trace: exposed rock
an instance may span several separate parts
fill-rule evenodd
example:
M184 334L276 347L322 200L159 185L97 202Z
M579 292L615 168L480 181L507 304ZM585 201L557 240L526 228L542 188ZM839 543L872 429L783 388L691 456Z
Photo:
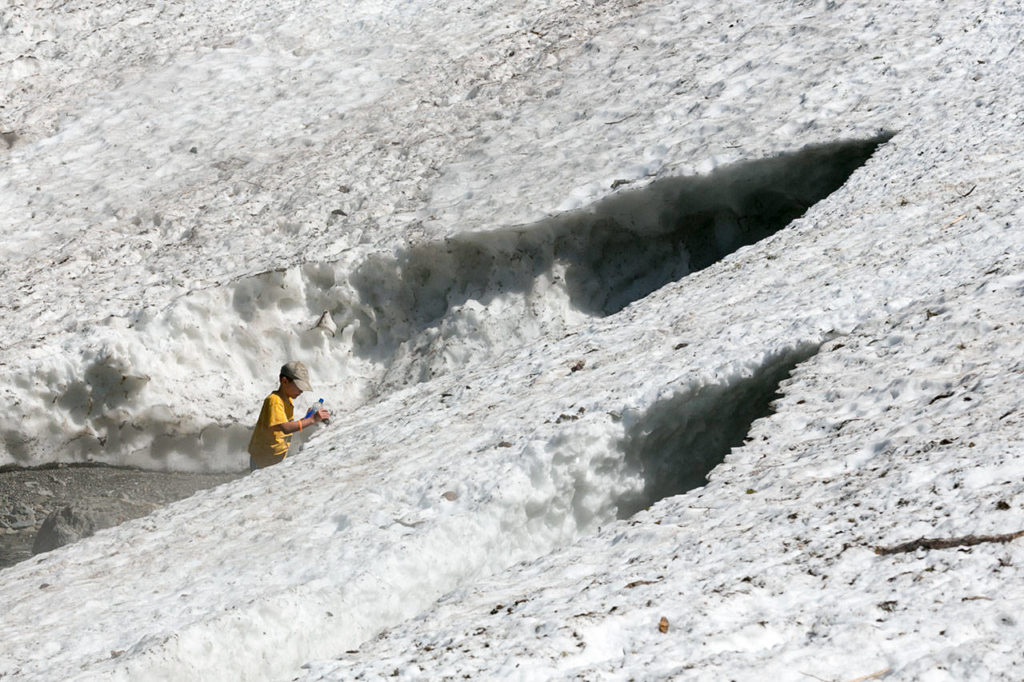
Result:
M67 506L57 511L53 512L46 517L35 538L32 553L37 554L49 551L92 535L98 530L116 525L119 521L114 515L96 512L89 512L78 510L71 506Z
M34 510L30 506L23 504L15 503L7 513L0 514L0 526L13 530L18 530L33 526L36 522L36 518Z
M58 466L53 468L0 470L0 569L30 558L45 519L69 506L78 513L96 513L113 517L115 524L143 516L164 505L202 490L234 479L244 473L174 473L99 466ZM96 525L93 532L110 524Z

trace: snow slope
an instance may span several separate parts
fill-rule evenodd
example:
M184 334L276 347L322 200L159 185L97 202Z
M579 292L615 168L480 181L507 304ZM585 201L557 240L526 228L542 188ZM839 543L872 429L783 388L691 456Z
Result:
M1024 529L1020 450L1021 298L1020 9L1011 3L775 3L602 2L457 4L427 2L155 4L142 8L116 1L48 10L22 1L3 11L5 173L0 181L5 338L0 354L4 463L86 459L184 469L237 469L256 407L284 358L306 359L335 417L284 463L3 571L0 676L16 679L570 678L851 679L882 672L894 679L1012 678L1019 665L1020 544L1007 536ZM874 553L919 538L951 538L953 547Z

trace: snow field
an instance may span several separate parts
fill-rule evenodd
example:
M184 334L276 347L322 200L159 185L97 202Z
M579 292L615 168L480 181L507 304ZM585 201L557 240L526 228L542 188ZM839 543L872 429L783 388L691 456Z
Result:
M134 573L126 564L115 590L126 596L86 603L90 624L79 640L87 650L123 652L90 665L90 677L170 679L187 671L197 674L288 674L273 658L236 660L229 647L254 635L275 640L276 656L293 661L324 657L342 640L354 647L383 626L412 616L438 596L472 576L490 574L511 562L539 555L610 522L622 513L622 500L652 495L626 456L621 424L646 423L648 432L664 426L665 416L647 420L641 409L623 410L624 415L590 414L584 406L548 399L551 418L537 437L522 438L532 427L515 425L515 399L488 407L491 416L507 427L510 440L494 442L494 433L477 434L472 426L470 393L486 372L470 372L457 377L470 385L433 384L433 391L404 391L362 411L358 427L343 416L335 437L316 436L295 464L251 475L246 486L229 485L203 493L181 517L168 510L96 537L91 546L81 545L83 568L98 560L119 562L120 533L142 533L146 538L125 561L146 568ZM197 544L186 565L171 566L163 556L175 536L185 533ZM251 574L251 556L237 547L279 544L276 559L257 575ZM131 593L165 578L170 582L146 598L152 610L133 614ZM396 430L387 417L400 400L422 419ZM588 372L564 367L537 375L537 383L565 383ZM297 500L319 500L318 504L283 510L265 505L281 489ZM52 574L47 555L32 566L21 564L26 580ZM466 468L452 461L451 452L489 461L488 467ZM445 414L425 433L431 411L439 388ZM47 651L46 666L60 666L62 655L76 655L75 648ZM689 423L705 422L712 431L718 414L699 415L691 405ZM41 624L59 641L61 615ZM92 581L73 569L58 576L62 582ZM121 641L115 632L126 627L149 634ZM148 621L147 613L159 613L170 629ZM391 443L389 457L382 457L381 438ZM200 615L215 600L213 619ZM207 591L203 584L233 586ZM261 596L254 601L246 592L255 588ZM21 674L31 675L34 668L23 664ZM304 623L303 631L293 629L296 619ZM414 472L431 470L427 480ZM744 383L727 375L720 381Z
M835 24L815 25L807 8L766 5L743 21L733 8L649 7L574 2L569 6L434 7L429 3L360 3L340 14L316 3L292 14L255 2L122 8L125 21L109 6L49 14L20 6L10 9L12 54L29 54L38 41L58 43L41 68L4 112L20 139L9 152L0 201L14 266L5 271L18 295L11 305L28 322L12 330L11 346L114 316L130 319L145 309L160 310L181 294L303 261L311 251L329 261L354 248L384 254L403 242L538 222L555 212L592 205L619 182L643 184L658 176L684 176L814 143L862 137L909 122L898 106L904 73L928 65L952 81L968 77L965 54L997 64L999 55L977 55L969 19L904 11L886 22L856 6L839 7ZM73 315L52 297L52 278L60 278L90 315ZM247 71L264 61L274 63L288 96ZM381 78L357 83L336 76L340 63L361 65ZM820 114L825 104L856 106L856 121ZM948 36L943 49L927 58L917 43L930 35ZM724 33L682 50L679 35L707 35L708 25ZM938 87L919 103L923 111L949 105ZM764 44L790 46L758 64L739 57L762 54ZM175 116L179 105L203 108L188 120ZM743 77L754 81L745 90L727 87ZM987 31L1008 30L1012 22L992 22ZM118 48L91 49L101 36ZM637 73L648 73L654 81L638 88ZM300 110L288 109L288 101L308 103ZM275 107L285 107L284 115L266 116ZM346 109L354 98L368 104ZM871 55L868 45L888 46Z
M42 584L60 565L62 585L87 585L108 595L96 602L78 642L29 665L24 651L37 646L36 629L12 631L9 663L27 677L46 676L88 656L90 676L155 674L196 667L226 675L293 670L296 662L339 655L381 629L416 614L444 593L511 565L568 544L616 520L620 502L634 503L644 492L644 480L625 464L624 434L660 405L690 405L674 396L702 396L702 386L741 386L762 368L776 366L788 348L814 348L893 290L869 268L845 268L840 292L851 292L824 313L807 303L823 291L805 285L807 281L827 282L836 265L824 257L836 235L805 227L820 220L821 205L791 228L681 282L670 285L614 316L591 321L563 339L527 345L481 363L385 394L353 413L337 415L330 428L312 437L302 455L281 466L206 494L206 503L179 504L150 519L164 538L155 542L132 523L50 556L39 565L10 568L15 584ZM114 562L127 537L132 539L131 564L154 568L100 588L90 576L98 562ZM960 243L988 243L1002 228L974 218L933 234ZM275 641L274 654L247 662L225 655L228 646L241 641ZM11 623L26 622L48 597L44 588L12 613ZM843 251L849 261L872 261L876 242L866 233L860 248ZM760 286L735 289L721 284L752 274ZM188 566L168 563L180 541L187 547ZM44 623L56 641L64 641L58 616ZM284 493L301 504L281 506L266 503ZM253 549L267 560L267 571L253 570ZM966 252L992 266L992 249ZM921 256L919 273L945 266ZM938 278L917 283L917 293L943 284ZM976 264L964 257L954 267L977 273ZM134 597L144 589L151 593L142 611ZM622 347L644 348L644 354L620 354ZM295 612L310 628L293 629ZM648 423L650 428L672 421L663 416ZM498 430L475 427L483 417ZM877 159L862 170L877 173ZM834 197L843 207L846 187ZM729 457L714 475L729 471ZM126 652L106 661L108 651ZM506 386L504 395L487 388Z
M232 470L245 468L244 452L257 403L233 406L235 394L253 395L272 390L279 358L302 357L316 369L316 392L336 408L352 409L381 393L501 354L538 338L566 333L594 317L613 313L663 285L711 264L733 251L774 233L836 188L889 136L820 146L773 158L733 165L704 177L667 179L640 190L623 193L588 210L528 227L471 234L411 246L393 256L370 256L359 262L308 262L191 293L155 315L142 312L129 322L114 318L91 334L79 357L43 355L31 367L18 366L21 412L9 415L12 464L89 460L171 469ZM220 400L181 401L181 386L197 383Z
M915 304L900 314L879 318L823 345L819 353L797 367L769 418L755 422L746 446L733 450L703 489L663 500L633 519L607 524L595 534L559 551L455 590L430 611L333 660L310 663L305 679L453 679L484 674L519 680L579 678L628 679L641 670L652 678L700 679L727 673L732 679L795 678L806 675L832 679L889 671L913 679L986 679L1021 665L1021 654L1011 643L1023 594L1006 581L1024 556L1019 543L990 543L878 556L874 550L911 539L997 535L1024 529L1017 418L1023 404L1014 387L1024 357L1017 310L1024 288L1012 257L993 280L971 282L940 298ZM947 364L935 364L929 354L940 348L947 354ZM903 390L906 375L920 378L915 390ZM667 634L657 631L662 616L670 623ZM850 418L870 405L871 417ZM776 457L782 443L788 455Z
M5 170L0 190L3 296L3 452L18 461L125 453L167 468L236 466L228 460L285 354L300 353L321 377L336 417L286 463L4 572L1 673L24 679L236 677L328 677L608 677L854 678L889 668L908 678L1008 677L1019 665L1019 542L879 556L872 549L933 533L996 533L1020 528L1016 372L1019 293L1021 203L1018 98L1020 7L998 1L953 12L945 5L627 2L434 6L426 2L292 5L154 5L152 17L114 2L32 14L23 2L3 16L18 47L0 57L24 85L24 54L42 62L4 112ZM885 130L897 133L839 188L791 225L679 282L664 242L632 245L584 218L585 240L568 229L595 208L649 218L672 179L716 178L808 146L871 139ZM666 470L659 451L696 445L709 454L697 471L673 470L651 482L636 465ZM717 214L704 242L731 242L739 222ZM708 486L658 502L710 467ZM348 91L330 80L333 69L356 81ZM510 265L523 245L540 252ZM267 87L244 88L251 72Z

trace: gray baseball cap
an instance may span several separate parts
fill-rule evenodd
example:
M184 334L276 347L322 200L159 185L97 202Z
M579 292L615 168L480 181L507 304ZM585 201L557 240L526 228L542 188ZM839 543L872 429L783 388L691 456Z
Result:
M296 386L303 391L312 391L309 381L309 373L308 369L304 363L297 361L293 361L287 363L281 367L280 376L288 377Z

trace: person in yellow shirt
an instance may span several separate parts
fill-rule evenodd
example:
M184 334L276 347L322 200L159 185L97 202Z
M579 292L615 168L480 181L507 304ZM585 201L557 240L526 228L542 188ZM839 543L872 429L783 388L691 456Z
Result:
M266 397L248 447L250 458L250 471L279 463L287 456L291 435L318 422L327 420L329 416L327 410L321 408L311 416L293 420L294 399L302 393L311 390L308 368L302 362L289 362L282 366L279 375L279 388Z

